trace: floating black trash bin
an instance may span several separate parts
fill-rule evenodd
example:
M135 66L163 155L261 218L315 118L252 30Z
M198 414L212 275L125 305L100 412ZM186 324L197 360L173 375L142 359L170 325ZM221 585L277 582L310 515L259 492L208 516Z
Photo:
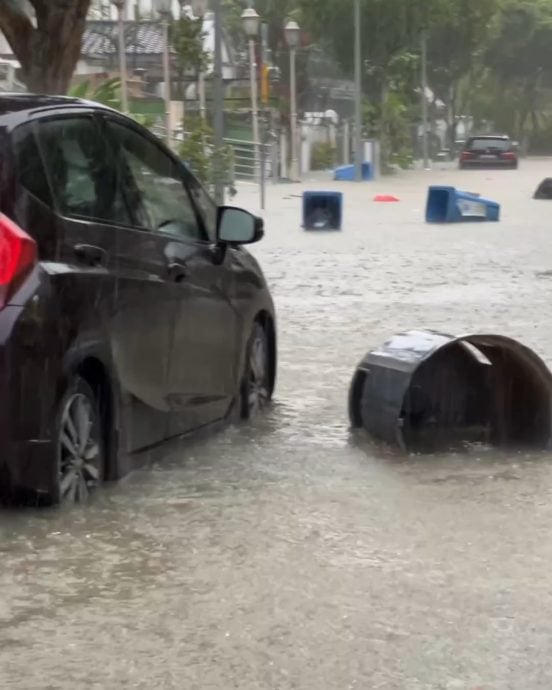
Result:
M303 193L303 226L305 230L341 230L342 216L343 194L339 192L309 191Z
M369 352L357 367L349 392L349 413L352 426L365 429L375 438L409 451L424 452L461 448L467 443L479 442L500 447L544 449L549 448L552 431L552 374L536 354L518 342L499 335L472 335L456 337L429 331L411 331L394 336L379 349Z
M539 185L533 196L534 199L545 200L552 200L552 178L545 178Z

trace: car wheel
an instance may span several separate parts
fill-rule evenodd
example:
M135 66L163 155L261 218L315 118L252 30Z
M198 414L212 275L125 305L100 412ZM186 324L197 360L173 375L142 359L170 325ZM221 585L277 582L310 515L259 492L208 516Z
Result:
M241 392L241 416L245 419L251 419L255 417L269 404L271 396L270 385L269 351L267 338L265 330L259 323L255 323L247 346L245 372Z
M58 504L81 504L86 502L92 493L101 483L104 477L105 457L101 419L98 409L98 402L93 391L86 381L79 377L75 377L68 388L59 405L56 432L56 453L55 474L52 493L52 502Z

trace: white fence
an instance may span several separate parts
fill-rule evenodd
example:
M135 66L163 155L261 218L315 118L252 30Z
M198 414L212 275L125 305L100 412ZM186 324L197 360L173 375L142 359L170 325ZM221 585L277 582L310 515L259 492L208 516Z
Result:
M279 155L277 143L273 142L269 144L263 143L256 144L251 141L225 138L223 143L230 151L230 169L228 176L232 182L236 180L243 180L258 181L263 167L266 180L272 178L277 180L279 172ZM190 133L186 132L179 132L172 138L171 145L176 152ZM214 143L212 138L206 138L205 145L208 153L213 150ZM164 137L163 127L155 127L154 132L159 136Z
M235 179L248 180L256 180L260 174L263 164L266 178L273 177L277 177L277 163L275 166L275 159L277 162L277 152L275 158L274 151L275 144L259 144L255 146L254 142L241 140L229 139L224 139L225 145L229 146L232 152L234 175Z

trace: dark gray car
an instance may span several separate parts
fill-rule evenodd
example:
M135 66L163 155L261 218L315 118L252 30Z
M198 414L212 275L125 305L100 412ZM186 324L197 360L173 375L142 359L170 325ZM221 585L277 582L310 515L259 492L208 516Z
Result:
M0 96L0 439L0 486L9 495L21 489L46 496L50 502L81 502L102 480L120 478L132 468L136 452L227 418L233 410L246 419L270 401L276 376L276 335L274 306L261 269L243 246L263 237L262 221L243 210L217 206L177 157L143 127L115 111L68 97Z
M469 138L461 151L459 165L461 169L474 168L505 168L514 169L518 168L519 163L517 150L510 138L506 136L498 135L485 135L483 136L476 136Z

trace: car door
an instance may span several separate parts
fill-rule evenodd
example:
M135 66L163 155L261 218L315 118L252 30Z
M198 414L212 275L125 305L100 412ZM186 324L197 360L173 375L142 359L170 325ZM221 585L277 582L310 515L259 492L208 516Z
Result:
M94 113L74 113L40 120L37 125L39 142L59 216L63 226L58 258L75 273L75 280L63 275L62 310L66 315L70 310L78 315L77 340L87 346L96 339L108 353L110 364L128 403L123 411L127 422L127 450L135 450L159 441L167 436L170 411L167 386L168 366L175 306L169 295L172 284L167 280L163 244L149 233L137 228L136 213L129 203L119 162L110 150L100 121Z
M236 313L228 296L231 274L209 235L204 222L189 192L180 162L153 137L116 116L108 116L105 121L115 146L119 147L132 178L132 184L140 198L134 206L140 209L142 227L163 242L167 274L172 281L171 298L176 305L175 316L172 326L172 342L168 373L168 398L174 414L170 432L178 435L225 416L235 392L238 338Z

